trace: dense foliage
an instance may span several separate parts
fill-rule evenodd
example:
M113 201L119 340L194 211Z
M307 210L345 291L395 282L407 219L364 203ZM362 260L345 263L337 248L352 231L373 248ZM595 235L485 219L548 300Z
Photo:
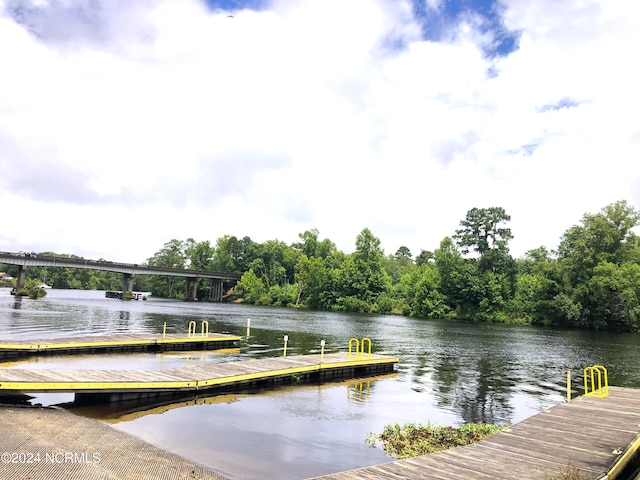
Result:
M238 284L225 284L226 298L253 304L356 312L399 313L422 318L449 318L623 331L636 331L640 325L640 239L633 231L640 221L640 212L624 201L619 201L594 214L586 213L578 225L572 226L563 234L557 251L549 251L543 246L530 250L522 258L514 259L509 252L509 241L514 237L507 225L511 217L500 207L470 209L454 235L443 239L434 251L423 250L414 258L407 247L401 245L394 254L385 255L379 240L367 227L356 237L354 253L346 254L338 250L332 241L319 238L319 230L313 229L299 234L299 241L290 245L278 240L256 243L248 237L223 236L216 243L172 240L147 260L149 265L241 273L242 277ZM32 268L27 273L57 288L121 289L122 280L119 274L88 270ZM140 277L136 278L135 290L151 291L153 295L174 298L184 298L185 280L177 277ZM206 299L211 283L201 279L198 284L198 298Z
M457 428L449 426L425 425L408 423L404 425L397 424L386 425L382 433L378 434L370 433L365 440L374 447L380 442L384 450L387 454L400 459L409 458L432 453L448 449L475 443L508 427L498 425L469 423Z
M37 299L46 296L46 290L40 286L41 284L38 280L34 279L26 279L24 287L14 292L16 296L27 296L33 299Z

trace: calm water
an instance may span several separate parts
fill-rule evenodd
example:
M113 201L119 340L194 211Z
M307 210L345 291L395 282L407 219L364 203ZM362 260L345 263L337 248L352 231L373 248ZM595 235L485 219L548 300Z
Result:
M104 292L49 290L46 298L35 301L28 299L16 300L7 289L0 289L0 339L48 338L92 334L161 332L165 321L169 332L187 332L189 321L208 320L210 331L246 335L247 318L251 318L251 334L240 348L227 351L56 357L40 357L25 361L0 364L3 368L134 369L155 369L281 355L283 335L289 335L288 355L318 353L320 340L326 340L327 352L346 350L349 338L371 337L374 352L399 356L400 364L396 375L315 386L301 385L254 393L195 398L166 405L126 405L88 409L72 409L77 413L99 418L154 444L180 454L239 479L297 479L389 461L390 457L363 442L368 431L380 432L385 424L404 421L456 425L469 422L515 423L565 399L566 370L570 369L577 382L584 366L599 364L607 366L611 385L640 387L640 335L551 330L525 327L417 320L399 316L358 315L301 311L223 304L191 303L155 299L126 302L104 298ZM32 401L47 404L71 402L71 394L42 394Z

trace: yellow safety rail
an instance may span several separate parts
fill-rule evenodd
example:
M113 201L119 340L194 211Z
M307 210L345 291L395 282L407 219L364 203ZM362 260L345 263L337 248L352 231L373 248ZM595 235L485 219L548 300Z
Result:
M357 357L359 350L359 340L356 338L350 338L348 346L348 358L352 358L352 345L355 344L355 356Z
M590 396L597 395L601 398L608 396L608 378L607 369L603 366L597 365L584 368L584 387L585 395ZM597 389L596 386L596 374L597 376Z
M365 345L365 343L368 343L368 358L372 357L371 356L372 346L372 342L370 338L364 337L361 341L361 356L364 357Z
M208 337L209 335L209 326L208 321L204 320L202 321L201 330L201 337ZM197 325L195 321L191 321L189 322L188 333L188 337L195 337L196 335L196 327Z
M355 344L355 358L363 358L365 354L365 344L369 345L368 346L368 358L372 357L371 356L372 348L372 342L370 338L365 337L360 341L356 338L352 338L349 340L348 353L348 357L351 358L354 356L352 353L352 346Z

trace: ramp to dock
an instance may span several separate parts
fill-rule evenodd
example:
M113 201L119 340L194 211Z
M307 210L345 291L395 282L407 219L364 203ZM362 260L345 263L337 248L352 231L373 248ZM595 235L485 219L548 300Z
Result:
M267 385L281 381L296 383L381 374L393 371L398 358L380 355L351 355L344 353L322 355L307 355L246 360L153 371L131 370L56 370L0 368L0 395L27 394L37 392L74 392L77 400L108 402L135 399L151 398L162 395L189 394L236 388L248 388Z
M417 457L314 478L309 480L402 479L466 480L472 479L545 480L556 478L579 478L560 475L570 466L579 471L581 480L615 480L640 448L640 390L636 389L609 387L609 396L602 398L595 396L581 396L569 403L559 404L475 444Z
M13 340L8 344L0 340L0 360L34 355L53 354L65 354L115 352L148 351L183 350L218 349L238 346L241 336L215 333L205 335L197 334L193 335L177 334L121 334L100 336L67 337L63 338L45 339Z
M172 480L176 479L227 480L223 474L177 455L154 446L138 438L91 419L81 417L60 409L36 408L0 407L0 430L2 434L0 441L0 477L5 479L54 480L81 479L86 480Z

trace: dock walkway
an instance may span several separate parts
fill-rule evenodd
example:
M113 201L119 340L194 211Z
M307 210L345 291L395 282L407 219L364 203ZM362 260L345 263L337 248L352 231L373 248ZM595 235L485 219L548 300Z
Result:
M152 398L156 396L203 392L263 386L283 381L298 383L309 381L324 381L339 378L363 376L392 372L399 358L373 354L357 356L344 353L322 355L306 355L245 360L152 371L132 370L57 370L0 368L0 396L41 392L75 392L76 400L97 401L103 402Z
M514 425L508 429L474 444L428 455L317 477L311 480L351 480L367 478L384 480L413 479L456 480L491 479L518 480L547 480L551 478L566 478L559 475L570 466L578 469L582 480L614 480L640 448L640 389L609 387L609 396L602 398L595 396L582 396L569 403L560 404Z
M0 360L34 355L53 354L65 354L140 351L188 350L215 349L237 347L241 337L234 335L213 333L206 335L164 334L122 334L98 336L67 337L63 338L45 339L11 340L10 343L0 340Z
M0 477L4 479L55 480L81 479L86 480L171 480L177 479L226 480L223 474L180 456L154 446L134 436L97 421L79 416L60 409L36 408L0 407L0 430L2 434L0 441Z

